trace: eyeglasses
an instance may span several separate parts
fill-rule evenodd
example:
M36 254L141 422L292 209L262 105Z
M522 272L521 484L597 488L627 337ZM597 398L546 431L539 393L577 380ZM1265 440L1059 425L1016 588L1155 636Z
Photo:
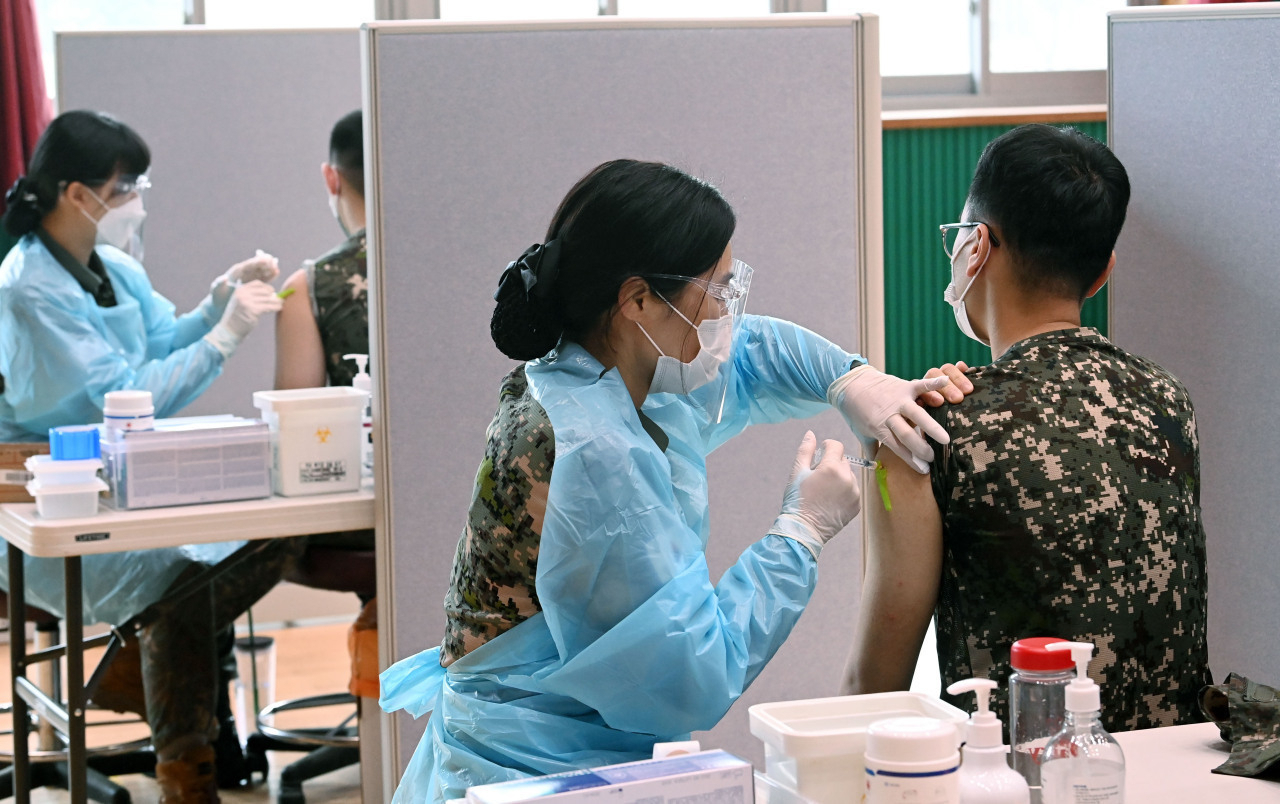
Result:
M123 176L116 181L112 187L111 196L122 195L126 195L137 192L142 192L151 188L151 184L147 175L144 174L135 176Z
M981 225L987 225L993 247L1001 245L998 239L990 229L990 225L980 221L945 224L938 226L942 237L944 252L949 260L953 260L956 250L964 241L959 237L962 233L971 228Z
M721 309L730 314L741 315L744 310L753 272L750 266L735 258L731 265L731 273L728 283L717 283L697 277L667 274L647 274L646 278L675 280L694 284L703 289L705 293L720 302Z

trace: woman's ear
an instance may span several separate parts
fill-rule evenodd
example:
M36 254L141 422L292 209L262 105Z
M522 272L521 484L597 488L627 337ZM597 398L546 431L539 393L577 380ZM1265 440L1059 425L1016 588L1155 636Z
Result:
M645 320L649 316L653 306L653 298L648 283L642 277L634 276L624 281L618 290L617 309L619 314L631 321Z

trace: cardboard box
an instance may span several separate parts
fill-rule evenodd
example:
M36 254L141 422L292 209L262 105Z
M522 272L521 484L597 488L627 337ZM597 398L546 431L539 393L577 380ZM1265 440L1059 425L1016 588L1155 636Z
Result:
M0 443L0 503L33 502L32 496L27 492L25 485L32 479L32 475L24 468L25 461L32 456L49 453L49 444L45 442L31 442L29 443Z
M747 762L720 749L699 753L602 767L469 788L466 798L467 804L518 804L523 801L544 804L663 804L675 801L700 801L712 804L752 804L754 794L752 766Z

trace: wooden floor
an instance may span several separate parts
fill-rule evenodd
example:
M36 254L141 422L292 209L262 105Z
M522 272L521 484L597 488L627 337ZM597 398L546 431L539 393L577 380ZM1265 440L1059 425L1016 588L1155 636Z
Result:
M277 652L276 699L281 700L346 690L349 676L349 661L346 645L347 624L336 624L261 632L274 636ZM360 804L359 768L351 766L304 784L303 790L308 804ZM303 754L282 752L269 754L271 771L268 783L237 791L221 791L222 801L228 804L264 804L275 801L275 791L280 769ZM146 725L135 723L122 725L102 725L88 729L89 744L111 744L147 737ZM331 708L307 713L291 713L288 720L281 718L276 724L282 726L336 725L352 710ZM135 804L147 804L158 801L159 792L154 779L141 775L116 777L115 781L128 789ZM6 643L0 649L0 701L10 699L9 651ZM32 804L49 804L69 801L65 790L42 788L32 792ZM0 727L5 733L0 739L0 750L12 751L11 717L6 713L0 717ZM89 712L89 723L118 722L126 717L114 713ZM101 651L86 653L86 668L93 668Z

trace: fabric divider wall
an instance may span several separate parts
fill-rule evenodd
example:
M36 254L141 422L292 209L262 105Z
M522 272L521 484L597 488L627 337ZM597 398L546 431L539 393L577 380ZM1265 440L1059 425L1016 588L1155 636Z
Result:
M748 310L792 319L882 363L879 79L876 19L782 15L756 20L680 21L611 19L543 24L374 23L367 26L364 41L371 278L375 361L382 369L375 415L383 523L391 541L382 548L382 661L398 660L440 643L444 622L442 603L502 377L515 366L493 347L488 329L497 279L507 263L543 236L558 202L577 180L600 162L621 157L668 161L720 186L739 214L733 253L756 268ZM746 707L755 702L836 694L851 636L852 614L860 593L861 549L857 525L824 551L817 595L792 637L751 689L704 740L760 763L763 751L748 730ZM708 552L713 580L771 525L797 446L806 428L856 444L839 415L829 411L819 419L751 430L710 457L713 531ZM408 761L423 725L401 715L393 736L400 769Z
M1272 685L1280 678L1280 643L1274 638L1280 605L1280 553L1276 549L1274 457L1280 450L1280 430L1274 422L1274 393L1280 382L1275 346L1280 335L1280 283L1275 268L1280 246L1280 157L1275 140L1280 114L1280 3L1235 6L1196 6L1111 12L1109 142L1128 170L1133 191L1127 221L1119 242L1111 296L1111 330L1116 344L1158 362L1185 384L1196 407L1201 452L1202 506L1208 553L1210 662L1216 680L1233 670ZM1134 566L1134 584L1153 583Z
M144 263L155 289L173 301L182 313L194 307L208 292L210 283L234 263L252 256L258 247L280 258L280 284L307 259L317 258L343 241L343 235L328 209L319 164L327 160L329 135L334 123L361 104L358 30L236 30L198 29L133 32L62 33L57 38L60 110L85 108L109 112L136 130L152 149L151 188L148 192ZM222 376L182 415L230 413L257 417L251 394L274 385L274 316L268 316L225 364Z

